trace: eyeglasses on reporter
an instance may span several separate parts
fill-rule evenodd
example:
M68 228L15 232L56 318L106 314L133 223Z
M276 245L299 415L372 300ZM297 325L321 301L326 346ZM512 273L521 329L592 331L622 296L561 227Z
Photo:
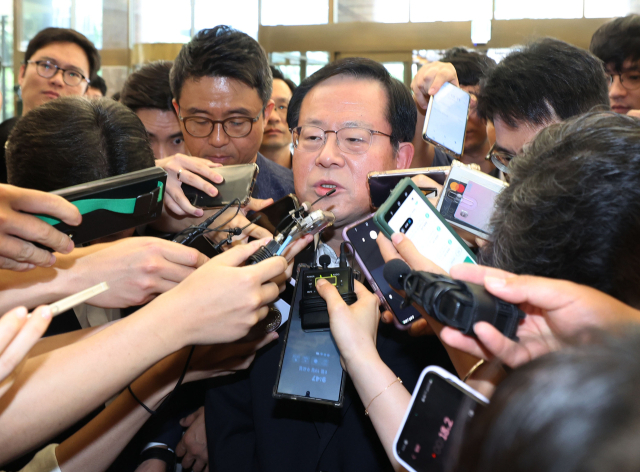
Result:
M36 61L30 60L25 62L28 64L35 64L36 68L36 71L40 77L47 78L51 78L55 76L58 71L62 71L63 80L66 85L74 87L80 85L84 80L90 85L90 80L85 77L82 73L74 69L64 69L55 64L48 61Z
M371 146L374 135L379 135L391 138L391 135L379 131L356 127L347 127L336 130L324 130L316 126L302 126L290 129L294 148L304 152L314 152L323 148L327 141L327 133L335 133L337 144L339 149L346 153L353 154L363 154L367 152Z
M190 136L197 138L205 138L211 135L214 129L216 124L221 124L222 128L227 136L234 138L242 138L247 136L251 133L253 124L259 120L260 116L264 112L264 108L255 118L245 117L231 117L224 120L212 120L205 117L195 116L183 117L179 112L178 117L184 125L185 129Z
M635 90L640 88L640 71L631 70L631 71L624 72L617 74L611 74L607 73L608 86L612 87L614 81L614 77L617 76L619 77L622 87L628 90Z
M495 167L506 174L510 173L508 167L510 162L515 156L514 154L496 149L496 144L494 143L489 150L484 160L491 160Z

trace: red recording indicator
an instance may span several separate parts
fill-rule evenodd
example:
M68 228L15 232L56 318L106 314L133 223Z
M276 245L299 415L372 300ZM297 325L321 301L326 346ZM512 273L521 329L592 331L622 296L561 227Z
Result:
M432 458L436 459L434 458L436 458L436 454L434 453L432 454Z

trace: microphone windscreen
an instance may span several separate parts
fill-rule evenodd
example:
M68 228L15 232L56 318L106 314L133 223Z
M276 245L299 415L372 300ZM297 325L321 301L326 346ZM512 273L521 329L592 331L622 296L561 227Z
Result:
M385 264L383 271L383 275L385 279L389 284L393 288L399 290L403 290L404 286L400 279L405 276L411 273L411 269L405 262L400 259L393 259Z

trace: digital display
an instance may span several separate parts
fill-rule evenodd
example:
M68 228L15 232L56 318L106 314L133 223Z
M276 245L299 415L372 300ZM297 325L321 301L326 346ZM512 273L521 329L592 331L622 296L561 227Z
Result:
M426 374L420 386L418 394L411 408L396 445L396 452L398 456L417 472L439 472L444 470L445 460L451 444L451 439L453 431L460 431L469 420L475 415L476 409L486 406L473 396L446 379L430 371Z
M395 232L402 232L413 242L419 252L448 273L453 265L460 263L475 263L467 251L439 218L436 213L415 190L411 186L407 186L400 198L385 216L390 228Z
M428 120L424 134L428 138L459 155L462 155L470 100L470 95L464 91L450 83L445 83L435 95L431 98L432 102Z
M405 325L412 322L421 317L420 313L410 305L403 309L400 306L402 302L402 297L395 292L384 278L383 273L385 263L376 241L379 231L372 218L369 219L352 228L347 231L347 235L357 255L363 270L367 271L376 284L396 317L401 324Z
M297 288L294 302L292 306L289 326L282 360L282 364L276 387L276 394L296 396L311 400L316 400L336 402L340 400L343 371L340 361L340 355L330 331L303 332L299 308L303 290L300 282ZM298 279L305 279L302 274Z

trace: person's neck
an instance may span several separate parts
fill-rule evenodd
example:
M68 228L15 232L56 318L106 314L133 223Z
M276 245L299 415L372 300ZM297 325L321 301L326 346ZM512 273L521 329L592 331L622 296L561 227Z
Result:
M288 144L287 146L276 148L261 148L260 150L261 154L265 156L268 159L286 168L291 168L291 156L290 147Z
M466 149L460 161L466 164L475 164L479 165L482 171L488 174L496 168L490 160L486 160L486 156L488 153L491 145L488 139L485 142L471 149Z

